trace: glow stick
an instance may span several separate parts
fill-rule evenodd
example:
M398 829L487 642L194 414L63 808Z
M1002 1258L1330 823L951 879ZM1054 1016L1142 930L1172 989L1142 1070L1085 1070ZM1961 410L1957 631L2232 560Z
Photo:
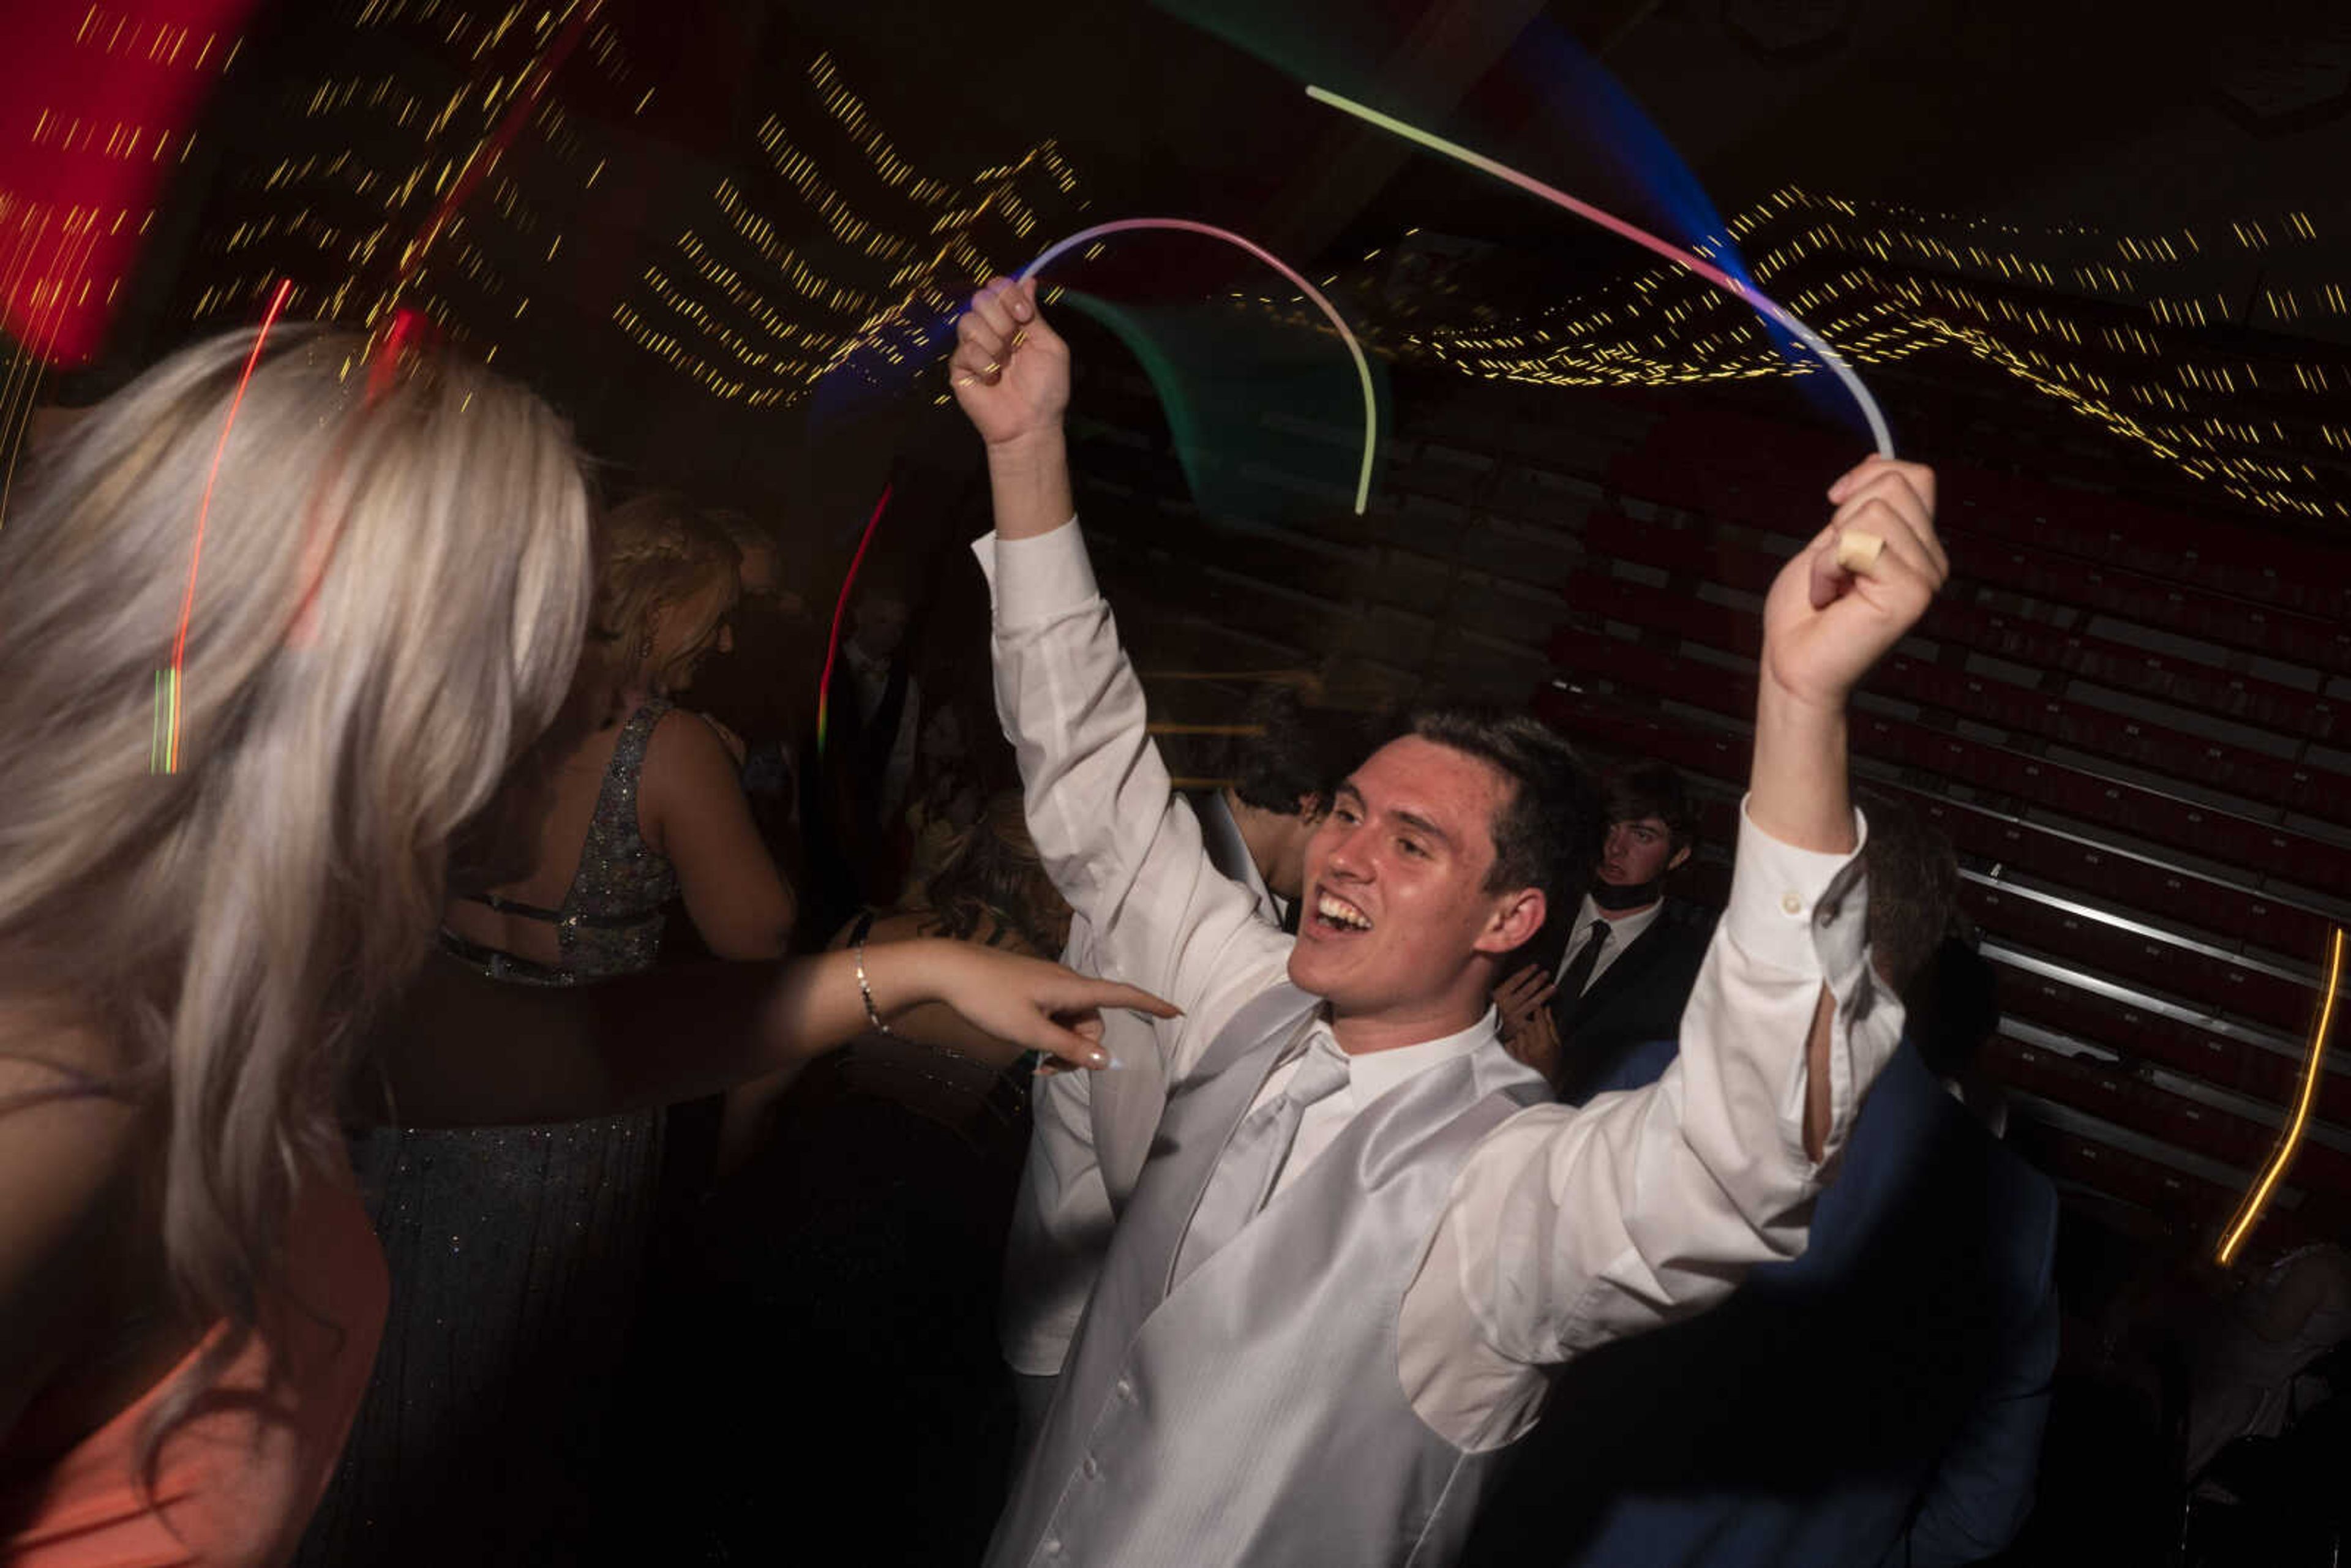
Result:
M2222 1267L2229 1266L2267 1206L2300 1145L2314 1102L2343 966L2345 932L2338 926L2332 932L2329 967L2321 1009L2314 1026L2302 1086L2293 1114L2272 1159L2241 1205L2217 1249L2216 1260Z
M1020 272L1018 281L1026 281L1068 250L1109 235L1137 230L1166 230L1198 234L1225 241L1249 253L1284 276L1319 308L1334 327L1350 353L1361 381L1364 409L1364 446L1353 509L1360 516L1366 508L1375 455L1376 396L1370 369L1358 340L1331 302L1292 267L1262 247L1235 233L1212 225L1179 218L1133 218L1106 223L1080 231L1049 247Z
M892 494L893 486L886 482L862 534L845 578L831 622L825 661L821 669L816 724L816 739L819 760L823 758L827 740L830 691L841 640L845 613L860 567Z
M1748 303L1754 309L1788 329L1832 371L1860 408L1880 455L1890 459L1895 455L1887 425L1874 398L1843 358L1813 330L1760 291L1709 263L1618 217L1469 149L1311 84L1305 89L1310 97L1391 132L1504 180L1641 246Z

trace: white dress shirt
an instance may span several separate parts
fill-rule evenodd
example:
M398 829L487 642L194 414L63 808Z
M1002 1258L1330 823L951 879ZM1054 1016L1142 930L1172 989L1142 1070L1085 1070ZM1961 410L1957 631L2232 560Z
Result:
M1634 913L1608 921L1608 940L1595 960L1583 988L1587 992L1625 951L1653 925L1665 908L1662 896L1658 902ZM1593 922L1608 918L1587 893L1579 904L1569 946L1554 975L1555 981L1563 978L1568 967L1588 941Z
M1683 1017L1680 1054L1655 1085L1577 1106L1541 1105L1518 1113L1466 1161L1399 1313L1397 1376L1429 1428L1469 1451L1505 1445L1533 1423L1547 1386L1544 1368L1606 1342L1692 1312L1726 1296L1742 1268L1801 1251L1810 1201L1824 1175L1805 1155L1806 1043L1822 987L1833 994L1828 1162L1844 1143L1864 1091L1899 1042L1901 1008L1871 980L1864 944L1865 896L1851 855L1817 854L1772 841L1742 812L1731 894ZM1185 1010L1150 1032L1169 1084L1181 1084L1240 1007L1283 979L1292 940L1259 919L1255 900L1208 865L1194 813L1171 799L1169 777L1145 730L1144 700L1073 524L1026 540L981 539L976 550L992 585L999 711L1029 779L1028 822L1050 874L1093 933L1099 971L1154 991ZM1380 1089L1459 1051L1500 1051L1490 1012L1460 1035L1360 1060L1310 1145L1303 1128L1282 1178L1290 1181Z
M1093 1072L1062 1072L1036 1080L1032 1093L1032 1135L1008 1241L998 1324L1000 1344L1008 1366L1025 1376L1053 1376L1061 1371L1102 1262L1116 1215L1134 1188L1165 1099L1163 1057L1149 1017L1121 1010L1106 1017L1102 1045L1112 1056L1118 1077L1097 1083ZM1258 870L1221 796L1210 797L1196 813L1204 843L1213 836L1226 840L1217 863L1239 866L1259 919L1278 931L1285 910ZM1102 973L1095 934L1081 915L1073 917L1061 962L1081 974ZM1324 1146L1317 1105L1301 1123L1299 1143Z

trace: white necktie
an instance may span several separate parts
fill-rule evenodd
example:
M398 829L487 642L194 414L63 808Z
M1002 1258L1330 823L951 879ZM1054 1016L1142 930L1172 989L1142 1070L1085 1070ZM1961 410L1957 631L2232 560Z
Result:
M1178 1251L1175 1279L1179 1281L1229 1240L1267 1203L1294 1140L1306 1108L1345 1086L1349 1079L1349 1061L1335 1051L1311 1046L1282 1092L1253 1109L1236 1130L1209 1180Z

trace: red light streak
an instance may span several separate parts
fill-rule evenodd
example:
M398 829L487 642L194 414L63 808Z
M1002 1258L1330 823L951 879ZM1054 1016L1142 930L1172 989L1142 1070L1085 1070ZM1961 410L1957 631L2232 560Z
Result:
M172 649L169 717L164 771L177 772L180 746L180 694L184 670L184 657L205 531L219 470L237 413L269 332L291 295L292 280L284 279L274 293L235 388L214 454L200 504L189 577Z

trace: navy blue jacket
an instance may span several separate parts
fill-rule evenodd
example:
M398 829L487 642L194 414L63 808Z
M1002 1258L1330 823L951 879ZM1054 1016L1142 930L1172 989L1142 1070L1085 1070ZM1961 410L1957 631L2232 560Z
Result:
M1869 1092L1834 1179L1817 1202L1806 1251L1792 1262L1758 1268L1724 1305L1563 1366L1546 1413L1482 1515L1468 1563L1622 1568L1913 1568L1972 1562L2001 1551L2029 1513L2058 1341L2053 1266L2058 1207L2053 1186L1956 1104L1907 1042ZM1667 1040L1634 1051L1607 1087L1634 1087L1660 1074L1676 1048Z

